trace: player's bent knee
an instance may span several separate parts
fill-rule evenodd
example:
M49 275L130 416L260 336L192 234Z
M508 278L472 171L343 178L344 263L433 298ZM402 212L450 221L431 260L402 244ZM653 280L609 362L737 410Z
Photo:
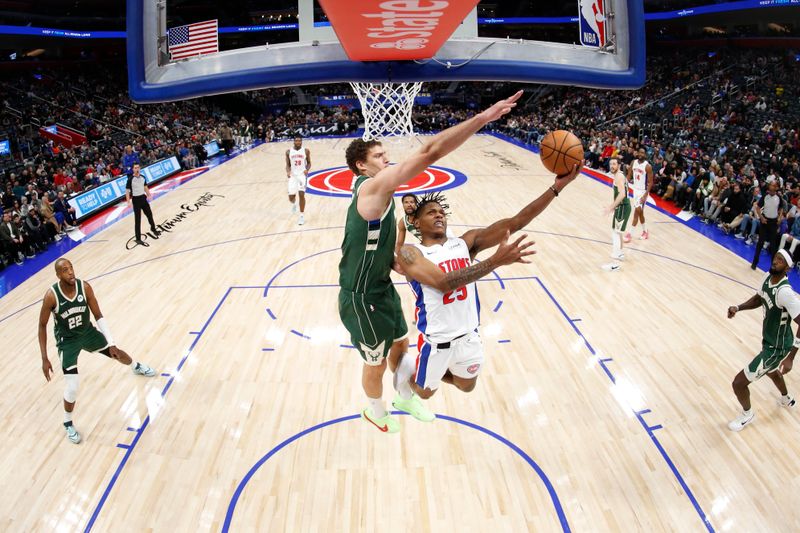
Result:
M65 383L64 400L69 403L73 403L76 401L79 385L79 374L67 374L63 377L65 378Z
M453 384L460 390L467 393L472 391L475 389L477 382L477 377L470 379L463 379L459 378L455 379Z

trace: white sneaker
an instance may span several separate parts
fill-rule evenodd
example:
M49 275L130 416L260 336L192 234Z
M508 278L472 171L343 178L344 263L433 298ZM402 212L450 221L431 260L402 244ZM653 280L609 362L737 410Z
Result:
M298 225L304 225L304 218L303 214L301 214L298 221Z
M794 398L791 396L787 396L785 397L781 396L778 401L778 404L782 407L788 408L792 408L794 407L796 402Z
M142 363L137 363L133 366L132 371L134 374L141 375L147 377L152 377L156 375L155 370L148 366Z
M611 272L615 272L620 270L622 265L618 263L609 263L607 264L601 265L601 267L604 271Z
M621 252L617 254L612 253L610 256L612 259L619 260L621 261L625 259L625 255L624 252Z
M65 424L66 435L69 441L75 444L81 443L81 436L74 427L71 422L67 425Z
M736 432L740 431L754 419L754 413L752 410L749 414L742 411L737 418L736 418L728 424L729 429Z

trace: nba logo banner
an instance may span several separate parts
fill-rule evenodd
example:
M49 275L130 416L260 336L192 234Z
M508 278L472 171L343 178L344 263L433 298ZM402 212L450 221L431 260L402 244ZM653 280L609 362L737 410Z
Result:
M606 0L579 0L579 22L580 42L584 46L600 48L606 45L606 21L605 14Z

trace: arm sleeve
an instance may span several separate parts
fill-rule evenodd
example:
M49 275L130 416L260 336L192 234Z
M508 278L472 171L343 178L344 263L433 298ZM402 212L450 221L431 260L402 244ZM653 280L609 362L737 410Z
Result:
M128 190L132 191L132 175L129 175L127 180L126 183L126 190Z
M776 302L778 306L786 310L794 320L800 313L800 300L792 289L791 287L785 286L778 291L776 295Z

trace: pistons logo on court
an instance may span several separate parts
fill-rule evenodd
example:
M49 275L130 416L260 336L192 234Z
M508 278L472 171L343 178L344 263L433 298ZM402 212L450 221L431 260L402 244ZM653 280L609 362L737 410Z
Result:
M440 191L457 187L463 185L467 180L467 176L459 171L443 167L431 166L409 182L398 188L394 196L400 196L407 193L421 194L434 191ZM345 166L323 170L310 174L307 181L306 192L310 194L351 198L354 174Z

